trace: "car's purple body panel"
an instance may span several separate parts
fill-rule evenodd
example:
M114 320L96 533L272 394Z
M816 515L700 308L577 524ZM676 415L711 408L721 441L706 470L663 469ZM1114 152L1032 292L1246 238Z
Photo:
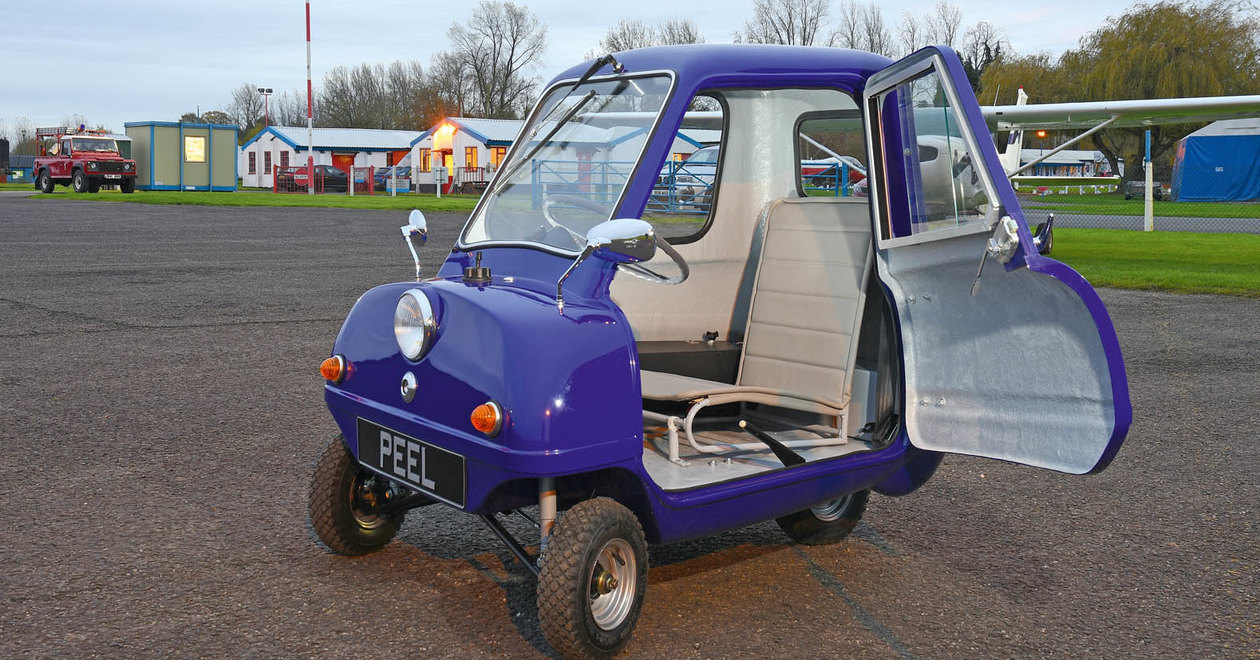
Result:
M464 284L462 270L472 264L472 253L453 251L435 278L422 283L393 283L367 291L350 313L332 350L350 362L350 373L341 384L326 386L326 401L352 452L357 450L356 420L360 417L466 457L466 512L489 513L536 503L538 477L565 477L620 500L635 510L652 542L663 543L713 533L799 511L828 498L870 487L892 496L908 493L929 479L942 455L913 448L903 432L884 448L685 491L662 491L642 466L643 441L638 358L631 326L607 294L616 266L598 259L588 260L566 280L564 314L555 305L555 284L573 258L525 247L496 247L480 251L482 265L494 274L489 285ZM699 90L757 87L833 87L860 97L866 78L890 63L878 55L835 49L706 45L644 49L619 55L628 72L673 70L677 87L613 217L638 217L643 211L691 97ZM1115 438L1101 469L1122 440L1129 416L1126 380L1109 318L1091 287L1069 268L1036 254L1019 256L1032 268L1066 282L1091 306L1106 344L1118 406ZM417 286L427 293L438 319L438 330L429 352L415 363L400 355L393 333L393 311L401 293ZM496 438L486 438L472 428L468 415L476 405L494 400L504 408L508 422ZM414 402L404 403L398 388L401 376L410 370L420 386ZM1000 183L1003 204L1015 215L1019 207L1007 182ZM1002 171L993 147L983 150L991 171ZM590 63L563 72L556 80L577 79ZM966 108L973 126L985 126L974 103ZM1031 235L1019 214L1021 245L1031 245ZM964 82L960 67L952 67L949 74Z

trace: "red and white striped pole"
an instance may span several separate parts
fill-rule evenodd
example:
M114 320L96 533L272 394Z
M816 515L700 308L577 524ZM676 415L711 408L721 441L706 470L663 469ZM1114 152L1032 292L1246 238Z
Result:
M311 48L310 15L310 0L306 0L305 6L306 16L306 57L307 79L308 105L308 168L307 172L308 180L307 190L309 195L314 195L315 175L313 167L313 102L311 78Z

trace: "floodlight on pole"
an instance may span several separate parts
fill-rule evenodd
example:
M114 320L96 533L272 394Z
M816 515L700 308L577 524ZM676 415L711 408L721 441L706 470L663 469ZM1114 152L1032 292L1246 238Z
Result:
M273 92L273 88L258 87L257 90L264 98L265 108L265 114L264 127L269 126L269 97Z

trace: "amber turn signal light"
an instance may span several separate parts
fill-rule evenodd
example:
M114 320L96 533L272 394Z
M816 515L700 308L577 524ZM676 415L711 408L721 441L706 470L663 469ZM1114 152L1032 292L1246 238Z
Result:
M497 403L490 401L475 408L470 415L470 419L474 428L488 437L495 437L502 428L503 418L502 410Z
M346 361L344 357L340 355L335 355L324 360L320 366L320 373L325 379L334 384L339 384L344 378L348 370Z

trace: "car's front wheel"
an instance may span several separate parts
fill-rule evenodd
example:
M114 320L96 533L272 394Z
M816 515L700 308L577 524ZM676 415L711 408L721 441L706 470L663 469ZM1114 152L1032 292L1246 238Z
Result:
M647 586L647 544L636 516L624 506L609 498L597 498L577 503L555 523L541 558L537 595L537 610L544 636L554 649L564 658L605 658L616 654L629 639L640 615Z
M126 194L134 193L136 186L136 180L133 178L124 178L120 184L121 193Z
M54 189L54 184L48 170L42 170L37 178L36 185L40 192L45 193L52 193Z
M86 193L89 189L89 184L86 176L80 169L73 172L72 181L72 188L75 193Z
M361 467L338 436L330 442L317 462L310 488L308 501L310 526L319 540L334 553L353 556L369 554L382 548L392 540L405 517L405 513L380 514L380 509L388 502L400 496L387 480Z

